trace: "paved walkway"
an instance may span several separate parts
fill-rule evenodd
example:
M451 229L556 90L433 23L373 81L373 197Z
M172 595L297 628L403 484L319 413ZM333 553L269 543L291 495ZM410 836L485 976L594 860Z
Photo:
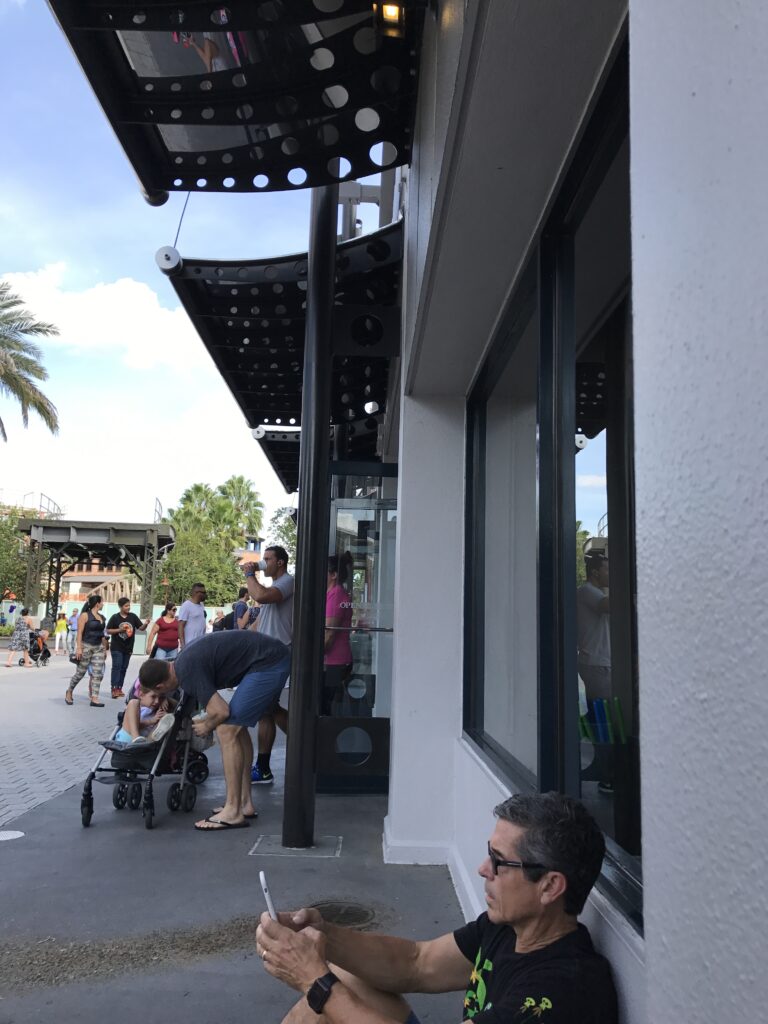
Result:
M106 703L103 709L89 708L87 678L82 679L76 691L74 707L67 707L63 697L74 668L67 657L53 655L46 668L24 668L14 664L9 670L0 665L0 689L3 711L0 721L0 826L82 781L98 756L98 741L107 737L115 722L120 702L111 700L108 680L102 683L101 698ZM135 679L143 658L134 657L125 680ZM111 664L108 657L107 673Z
M249 829L220 834L194 832L193 822L223 800L223 783L218 746L210 749L211 777L198 791L198 806L191 814L171 813L164 804L169 778L158 784L156 828L145 830L140 812L113 809L110 786L95 786L95 815L90 829L81 828L79 806L82 781L99 754L97 742L109 732L119 704L107 696L104 710L89 708L86 687L71 708L62 699L71 670L64 657L44 669L0 668L0 685L5 689L0 727L0 824L22 835L0 844L0 1024L104 1024L132 1024L139 1015L143 1023L238 1024L252 1020L265 1024L280 1021L297 996L265 973L253 949L253 932L263 903L258 884L258 869L267 870L274 899L281 909L316 904L339 908L346 922L361 910L369 928L415 937L437 936L463 922L447 868L382 864L381 839L386 797L329 795L317 798L315 822L316 848L304 851L286 850L280 844L283 808L284 745L274 751L275 786L253 787L259 816ZM412 997L422 1024L459 1019L462 994ZM134 678L141 659L135 658L127 678Z

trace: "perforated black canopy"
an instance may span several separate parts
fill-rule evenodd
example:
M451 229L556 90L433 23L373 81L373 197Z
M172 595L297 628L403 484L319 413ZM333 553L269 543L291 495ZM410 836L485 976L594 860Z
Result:
M310 187L353 179L409 162L423 13L420 0L407 1L403 38L390 38L374 28L371 0L230 0L225 4L191 0L136 2L104 0L48 0L152 203L160 203L174 190L258 192Z
M250 262L181 259L173 249L159 251L157 260L167 274L217 368L233 394L252 430L258 429L261 444L286 489L292 492L297 485L303 368L308 257L306 253ZM402 221L373 234L342 243L338 246L333 339L333 372L330 425L343 427L347 452L355 458L375 457L378 426L385 409L390 361L399 354Z

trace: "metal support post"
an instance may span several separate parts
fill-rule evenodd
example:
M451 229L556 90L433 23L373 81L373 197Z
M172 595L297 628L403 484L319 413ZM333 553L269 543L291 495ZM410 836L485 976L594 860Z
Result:
M314 837L316 724L319 691L323 667L324 607L329 511L330 398L332 361L332 334L335 282L338 185L315 189L312 195L302 405L295 599L294 604L294 640L291 680L282 841L284 846L298 848L312 846Z
M141 580L142 588L140 607L140 616L144 621L152 614L153 596L155 587L158 556L158 534L156 530L149 530L146 534Z

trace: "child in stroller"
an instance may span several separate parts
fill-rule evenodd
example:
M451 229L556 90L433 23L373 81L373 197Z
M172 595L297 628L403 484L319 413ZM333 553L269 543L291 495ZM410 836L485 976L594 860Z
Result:
M159 777L176 777L166 792L166 803L169 810L190 812L195 806L198 786L207 779L209 772L206 755L198 748L197 738L193 735L190 716L194 708L193 701L178 690L174 695L178 701L143 691L138 683L131 690L125 710L121 713L109 739L99 742L103 749L85 781L81 801L81 820L84 828L90 825L94 809L93 783L102 783L112 787L112 803L116 810L141 808L145 827L152 829L156 812L155 783ZM108 754L112 755L109 764L103 763ZM143 729L149 733L142 737Z
M38 667L46 667L51 656L51 653L46 643L48 635L48 631L44 630L33 630L29 631L29 642L28 651L31 661ZM23 657L19 663L23 665Z
M169 698L161 696L140 686L138 696L131 695L128 700L121 725L114 737L114 742L125 743L157 742L173 726L174 716L172 712L176 702Z

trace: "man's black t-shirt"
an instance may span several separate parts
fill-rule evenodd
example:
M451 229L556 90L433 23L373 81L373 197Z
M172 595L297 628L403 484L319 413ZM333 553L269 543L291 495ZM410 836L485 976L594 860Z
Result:
M112 650L124 653L130 655L133 651L135 639L135 632L143 626L143 623L135 613L129 612L127 616L122 616L119 612L112 615L108 621L106 629L118 629L121 625L126 624L130 625L133 631L130 638L126 638L124 633L117 633L110 635L110 645Z
M256 632L233 630L206 634L182 649L174 663L174 669L179 683L186 694L195 698L203 709L217 690L237 686L248 672L265 670L276 665L290 654L289 648L279 641Z
M511 926L492 924L484 912L477 920L454 932L454 937L461 952L474 965L464 1003L463 1020L476 1020L478 1024L590 1024L617 1024L618 1013L616 994L608 961L595 951L588 930L584 926L543 948L529 953L515 953L516 936Z

